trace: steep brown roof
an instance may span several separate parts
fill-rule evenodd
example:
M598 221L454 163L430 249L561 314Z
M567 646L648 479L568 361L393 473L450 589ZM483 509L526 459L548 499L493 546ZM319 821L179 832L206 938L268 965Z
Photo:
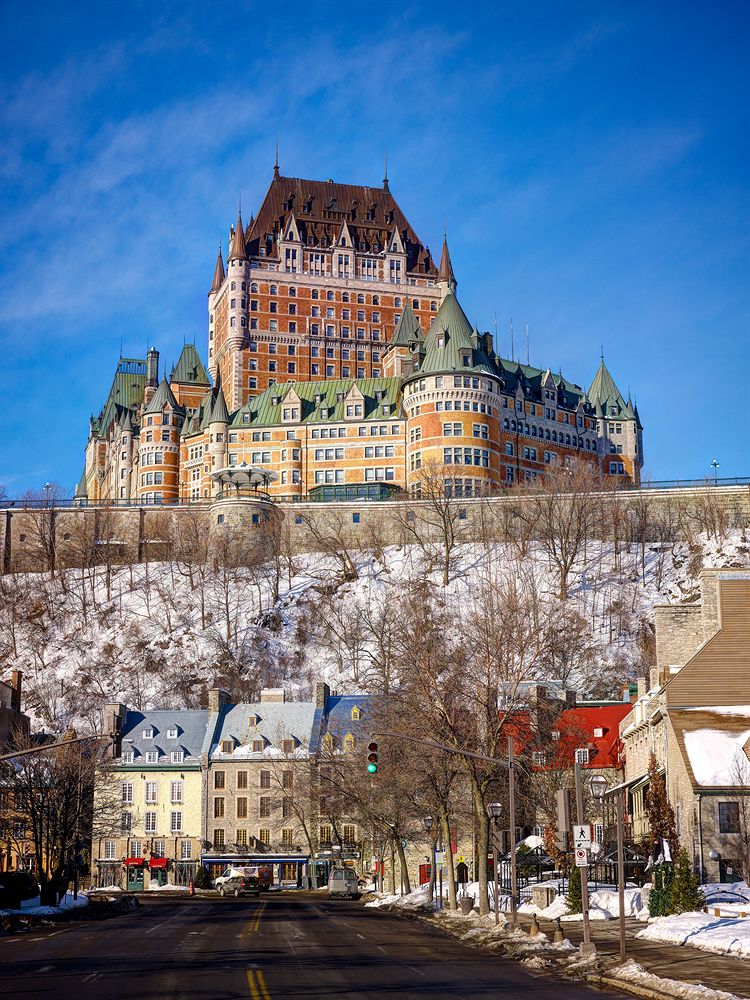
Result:
M245 244L244 229L242 222L241 214L240 212L233 234L228 260L238 259L241 260L247 257Z
M221 287L225 279L225 273L221 248L220 246L218 253L211 289L209 294L218 291Z
M444 281L455 288L457 283L454 274L451 261L447 243L447 236L444 234L443 244L439 269L439 280Z
M260 247L264 246L266 256L276 256L276 240L279 233L284 231L288 217L293 211L304 245L331 247L338 238L343 222L347 223L356 248L375 253L385 249L395 225L403 239L407 256L407 271L437 276L437 270L428 251L422 244L388 189L285 177L274 176L248 237L248 252L250 256L258 256Z

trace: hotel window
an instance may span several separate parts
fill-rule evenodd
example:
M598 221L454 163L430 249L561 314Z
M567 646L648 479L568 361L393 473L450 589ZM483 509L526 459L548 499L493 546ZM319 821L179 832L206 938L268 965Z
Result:
M222 829L215 829L213 832L213 845L215 849L223 849L225 846L225 831Z
M157 803L158 786L157 782L146 781L145 786L145 801L148 803Z
M248 816L248 799L245 797L239 797L236 801L236 815L238 819L246 819Z
M171 803L176 804L181 804L183 801L183 781L179 780L170 782L170 793Z
M170 832L174 833L178 833L182 831L182 811L172 811L170 815Z
M224 770L214 771L214 789L225 789L225 774Z
M293 829L284 828L282 831L282 846L289 847L293 846Z
M265 846L270 846L270 830L262 827L259 831L259 841Z
M225 814L225 801L224 797L214 797L214 808L213 812L214 818L223 818Z
M181 860L192 860L192 841L182 841L180 845L180 856Z

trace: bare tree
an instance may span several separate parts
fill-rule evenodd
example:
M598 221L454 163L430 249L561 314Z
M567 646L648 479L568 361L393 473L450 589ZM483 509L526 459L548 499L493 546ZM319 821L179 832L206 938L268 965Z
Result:
M452 483L453 467L434 462L427 462L420 471L418 504L406 505L401 518L401 530L403 539L417 544L428 560L429 565L437 564L441 566L443 585L447 587L456 563L458 544L467 537L467 525L465 504L456 496Z

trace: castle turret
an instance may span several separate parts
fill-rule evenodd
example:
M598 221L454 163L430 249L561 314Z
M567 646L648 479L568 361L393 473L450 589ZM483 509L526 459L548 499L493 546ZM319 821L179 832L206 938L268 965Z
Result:
M457 282L453 270L447 242L447 234L445 229L438 275L438 286L442 291L444 297L448 292L455 293L457 286Z
M216 386L212 394L211 408L208 422L209 438L208 454L209 453L212 473L227 466L227 446L229 415L227 404L219 376ZM221 487L214 480L214 490L218 491Z
M144 408L141 425L139 453L138 496L155 502L177 500L179 493L179 471L180 429L186 412L178 403L167 381L163 378L152 398Z
M385 351L383 362L383 372L386 377L393 376L404 376L412 373L419 364L419 349L424 343L424 334L417 318L409 302L405 301L404 308Z
M221 245L220 243L211 287L208 294L209 341L208 356L208 367L212 378L216 378L216 364L214 356L215 316L215 307L218 295L226 278Z
M420 368L405 378L403 386L407 425L408 486L414 496L445 490L455 495L471 496L490 492L500 486L500 436L501 380L485 348L484 338L473 333L471 326L453 293L448 291L428 333Z
M250 267L246 248L244 228L240 211L237 222L232 232L228 262L228 270L224 285L223 298L227 319L227 327L224 352L224 356L215 358L215 367L221 365L229 406L233 411L242 405L242 378L243 372L242 349L246 338L248 306L247 295Z
M588 392L588 397L597 417L597 428L602 449L602 469L605 474L629 476L634 483L640 483L640 470L643 464L642 428L635 408L630 400L625 400L605 364L602 353L599 367Z

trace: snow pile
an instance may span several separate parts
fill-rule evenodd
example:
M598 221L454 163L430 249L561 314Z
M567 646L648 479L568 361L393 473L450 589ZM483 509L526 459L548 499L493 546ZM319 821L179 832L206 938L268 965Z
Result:
M742 784L750 784L750 762L742 749L750 737L750 729L737 733L715 729L705 728L684 733L685 746L696 781L702 786L728 786Z
M67 910L84 907L90 904L86 893L79 892L77 899L74 899L72 891L68 891L57 906L45 905L29 906L25 906L21 909L16 909L0 910L0 915L19 914L26 916L51 916L58 915Z
M406 895L396 894L379 894L373 899L367 902L365 906L374 908L395 907L411 910L429 910L435 908L435 900L431 904L429 900L429 891L427 886L421 886Z
M518 909L519 913L532 914L548 919L553 920L568 914L568 905L564 896L558 895L547 907L541 908L532 902L523 903Z
M750 918L720 918L701 912L692 912L683 914L654 918L650 922L648 927L638 933L637 937L643 939L681 945L689 945L698 949L719 954L729 954L750 960Z
M661 977L648 972L640 965L631 959L611 970L609 976L664 993L668 990L670 995L688 1000L741 1000L736 995L724 991L712 989L704 986Z
M605 890L601 889L590 895L590 902L591 906L610 913L614 917L619 917L619 894L617 890ZM641 889L636 887L626 887L624 893L624 908L625 916L637 916L643 908Z
M148 889L149 892L165 891L172 892L190 892L190 886L168 884L160 885L155 882L151 882Z

